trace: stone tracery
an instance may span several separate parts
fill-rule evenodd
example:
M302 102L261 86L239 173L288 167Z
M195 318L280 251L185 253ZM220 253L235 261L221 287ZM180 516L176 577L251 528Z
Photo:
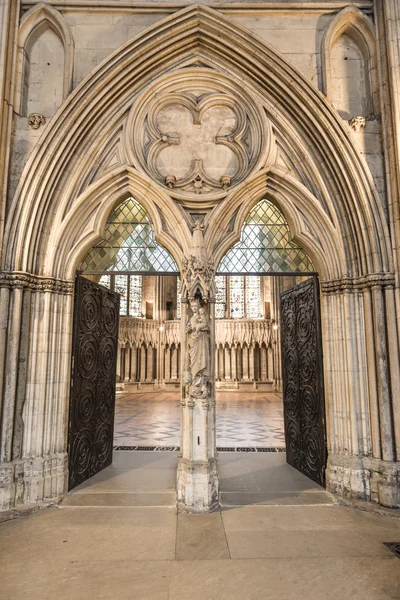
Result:
M335 317L339 324L336 332L326 323L328 349L335 346L337 355L351 357L357 352L362 364L348 388L352 414L342 416L337 409L341 391L329 373L339 373L344 386L352 366L331 356L331 369L328 373L328 403L330 410L332 450L330 473L332 489L362 497L380 496L387 503L394 499L394 487L381 469L381 436L384 441L383 459L393 461L393 450L387 442L391 419L381 421L382 432L372 431L375 463L364 462L368 440L352 439L351 457L342 457L348 450L348 441L341 434L341 418L347 418L356 428L358 416L369 414L368 388L372 407L378 396L388 416L390 377L395 381L396 365L387 366L386 340L380 337L387 326L382 310L383 296L394 317L391 241L384 212L366 166L345 134L334 112L297 71L270 47L253 38L243 29L209 8L189 7L128 45L85 83L51 125L34 151L10 210L7 228L4 269L44 275L52 285L35 287L34 301L27 294L24 299L32 311L32 339L37 343L48 335L49 316L55 305L62 332L53 344L64 354L69 345L71 302L67 296L61 301L53 296L53 281L63 281L70 294L72 276L78 259L99 234L106 215L122 194L135 189L151 207L157 235L173 253L180 267L191 251L192 235L181 213L171 201L176 183L171 179L171 186L152 182L131 147L132 128L126 126L124 137L127 163L108 170L105 176L88 187L74 185L76 181L88 181L95 146L98 153L99 138L107 146L106 135L101 130L110 122L110 131L121 123L120 112L123 102L127 112L138 88L148 83L142 73L150 72L162 50L172 47L176 31L182 32L182 24L196 28L195 42L189 37L187 54L178 57L182 61L193 54L215 68L214 78L226 81L223 70L232 73L232 81L242 74L245 89L255 88L254 95L277 113L276 122L303 153L315 185L324 190L331 212L330 219L312 194L294 182L285 169L271 168L267 150L260 151L253 172L247 174L245 191L241 181L231 193L228 202L205 220L204 244L209 250L197 266L192 258L185 270L194 274L186 287L212 296L211 284L200 278L200 270L214 269L209 257L220 259L228 247L227 241L236 242L249 196L255 201L267 192L282 204L290 217L290 228L299 236L326 280L335 279L335 292L323 299L326 315ZM65 447L61 426L65 413L63 398L67 395L68 376L61 360L50 362L44 352L37 357L37 369L28 367L27 380L25 438L20 447L27 458L24 475L11 461L10 438L4 443L7 481L14 481L14 470L23 481L18 498L11 497L14 489L7 484L5 505L42 499L40 487L48 489L50 479L56 481L51 493L62 494L65 471ZM37 451L30 432L36 430L39 441L45 425L47 430L58 427L57 447L45 447L46 456L58 456L51 477L46 473L44 456L36 460L44 466L38 477L42 483L34 489L29 478L30 461ZM10 289L11 301L3 304L13 349L7 360L18 363L18 333L22 320L22 287ZM46 407L46 425L36 423L28 409L38 400L33 394L32 380L47 391L41 401ZM365 345L369 357L377 358L380 369L380 388L372 377L367 386L362 370L365 366ZM14 371L7 371L7 422L12 423L12 404L17 386ZM170 230L179 231L179 241L164 230L156 211L161 207ZM363 312L375 325L377 343L363 327ZM370 294L370 284L364 286L363 277L379 273L379 280ZM209 194L208 207L228 192L220 189ZM46 291L46 320L34 319L42 314L41 290ZM137 68L137 56L145 56L144 47L149 50L143 70ZM355 316L362 332L344 329ZM189 206L201 205L197 196L181 200ZM53 396L63 405L53 420ZM220 58L210 59L212 44L219 47ZM185 475L189 481L191 456L182 460L187 467ZM349 280L357 282L357 294L347 288ZM241 52L246 58L246 69L236 60ZM374 473L374 492L369 487L369 472ZM255 177L256 170L266 163L268 169ZM171 59L167 69L180 67ZM390 343L394 349L397 343L390 333ZM307 215L309 226L305 226L302 211ZM112 83L104 88L104 79L108 77ZM236 43L234 51L230 48L233 35ZM43 172L49 173L49 179L44 181ZM132 110L129 123L136 117ZM378 416L380 407L372 408Z

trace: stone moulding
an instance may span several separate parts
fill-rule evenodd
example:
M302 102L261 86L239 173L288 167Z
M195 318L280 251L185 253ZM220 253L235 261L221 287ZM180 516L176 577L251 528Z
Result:
M321 290L325 295L346 292L354 292L377 286L384 287L394 287L395 283L395 273L374 273L358 277L344 277L340 279L329 281L321 281Z
M22 272L0 272L0 288L18 289L28 289L37 292L50 292L65 295L73 294L74 290L74 282L51 277L45 277Z
M57 34L63 45L65 58L64 67L63 98L65 99L71 91L72 87L74 60L74 41L71 29L67 20L63 18L60 12L46 2L39 2L32 7L22 18L18 37L18 66L17 79L15 91L15 105L22 115L22 103L24 83L25 64L28 59L26 49L31 35L38 27L44 23Z

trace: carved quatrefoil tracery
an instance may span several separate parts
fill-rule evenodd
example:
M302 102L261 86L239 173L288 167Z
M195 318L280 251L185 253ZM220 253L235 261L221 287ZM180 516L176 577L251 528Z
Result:
M160 184L167 187L171 195L189 205L202 205L225 197L229 189L242 182L249 174L262 166L273 145L273 137L263 111L258 109L256 102L234 87L232 83L217 73L204 69L188 69L162 79L138 98L131 110L125 129L125 144L130 161Z

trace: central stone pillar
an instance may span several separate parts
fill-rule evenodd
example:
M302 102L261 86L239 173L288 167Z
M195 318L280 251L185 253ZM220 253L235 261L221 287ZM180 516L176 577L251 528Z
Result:
M184 512L193 513L207 513L219 507L218 478L216 455L216 435L215 380L215 320L214 307L215 285L214 280L215 272L205 250L202 225L197 223L193 231L192 248L189 256L184 262L182 272L182 303L185 308L182 312L181 346L182 350L181 419L181 447L178 464L177 481L178 509Z

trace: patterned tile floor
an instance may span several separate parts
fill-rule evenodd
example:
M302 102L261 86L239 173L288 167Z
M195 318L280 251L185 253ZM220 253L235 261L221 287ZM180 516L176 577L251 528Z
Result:
M258 392L224 392L217 394L217 445L221 447L284 447L282 394ZM117 393L115 424L114 446L174 446L179 445L180 426L179 415L179 396L177 392L156 392L133 393Z

